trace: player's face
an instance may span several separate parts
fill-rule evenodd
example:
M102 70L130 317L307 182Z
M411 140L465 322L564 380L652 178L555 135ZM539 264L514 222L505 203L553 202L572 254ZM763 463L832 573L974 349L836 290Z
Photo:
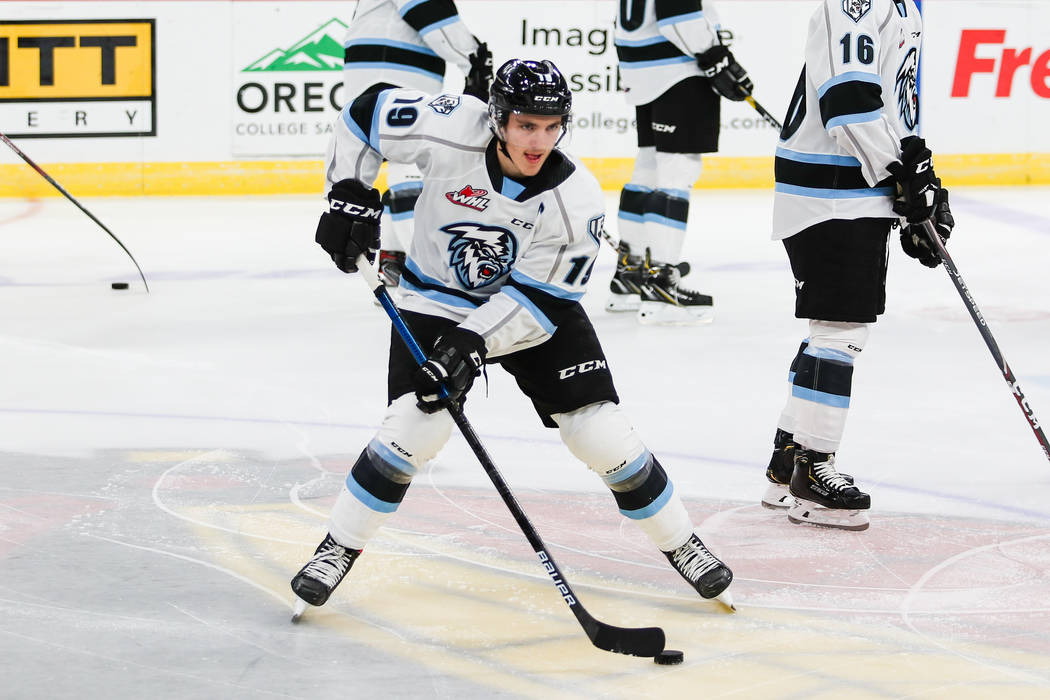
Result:
M511 113L504 129L505 142L509 158L499 148L497 151L504 174L513 177L529 177L537 174L550 154L562 133L562 117Z

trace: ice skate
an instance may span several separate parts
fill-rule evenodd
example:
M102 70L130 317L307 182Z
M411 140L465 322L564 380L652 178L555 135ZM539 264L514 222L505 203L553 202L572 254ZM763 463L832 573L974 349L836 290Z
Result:
M860 491L852 482L835 470L835 453L823 453L799 447L795 450L795 467L790 483L790 492L796 502L788 511L788 519L794 523L806 523L847 530L866 530L869 526L868 510L870 506L870 496Z
M390 291L399 286L400 279L405 265L406 253L402 251L395 251L381 250L379 254L378 263L378 273L381 280L386 287Z
M349 570L361 551L347 548L340 545L328 534L319 545L310 561L298 572L291 582L292 589L300 601L315 606L320 606L324 604ZM305 608L297 603L296 610L293 614L293 622L298 620Z
M775 435L773 452L766 470L766 478L769 483L761 501L763 507L771 509L787 509L794 505L794 499L790 493L789 486L794 468L794 457L798 444L794 442L792 434L778 428Z
M710 552L696 534L692 534L687 542L674 550L664 553L672 565L696 590L705 600L714 598L731 609L736 610L728 589L733 577L732 571L722 562Z
M682 286L680 282L682 274L680 267L676 265L653 263L647 249L643 275L640 287L640 303L638 313L638 322L648 325L691 325L711 323L713 319L713 298Z
M605 308L607 312L618 312L637 311L641 303L640 294L640 286L642 275L642 260L641 256L630 255L630 248L628 244L621 242L617 249L617 263L616 270L610 284L610 291Z
M385 289L395 304L400 302L400 294L399 285L405 263L406 253L402 251L396 251L380 250L378 257L378 277L383 283ZM377 306L382 306L376 297L372 302Z
M801 447L793 440L792 434L778 428L774 440L774 449L766 473L768 484L767 488L761 500L761 505L766 508L779 510L791 508L795 502L789 487L794 468L794 458L796 450ZM847 474L840 474L840 476L850 484L854 483L853 477Z

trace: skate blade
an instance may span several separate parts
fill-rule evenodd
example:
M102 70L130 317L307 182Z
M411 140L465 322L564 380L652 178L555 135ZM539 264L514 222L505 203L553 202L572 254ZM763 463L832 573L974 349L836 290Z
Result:
M298 624L302 616L306 611L308 604L300 598L296 597L294 604L291 620L292 624Z
M788 520L795 524L806 524L829 528L840 529L852 531L862 531L868 529L870 522L867 510L852 510L830 509L818 505L814 503L796 498L794 506L788 510Z
M732 594L727 589L715 597L715 600L731 612L736 612L736 607L733 600Z
M790 508L794 506L796 500L790 494L788 486L774 483L770 483L766 491L761 500L761 505L765 508L773 510L782 511Z
M714 317L713 307L683 307L661 302L644 302L640 304L637 320L641 325L658 325L681 326L704 325L713 323Z

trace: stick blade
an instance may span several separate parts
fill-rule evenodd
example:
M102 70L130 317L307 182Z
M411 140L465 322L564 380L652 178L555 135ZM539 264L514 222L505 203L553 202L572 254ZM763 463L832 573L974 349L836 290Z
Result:
M654 657L664 650L666 641L664 630L658 627L638 628L624 628L612 626L595 620L593 625L586 629L588 636L597 648L610 652L642 657Z

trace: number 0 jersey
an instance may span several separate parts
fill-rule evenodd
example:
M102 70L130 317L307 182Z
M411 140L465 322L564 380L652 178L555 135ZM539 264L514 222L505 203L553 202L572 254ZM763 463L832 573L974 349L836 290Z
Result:
M627 90L626 99L632 105L648 104L674 85L688 77L701 75L695 56L720 42L717 34L719 22L711 2L699 0L619 0L614 41L622 77Z
M498 143L489 129L486 104L472 97L452 94L430 95L404 88L365 93L345 108L336 122L327 158L327 186L351 177L371 186L383 160L417 165L423 174L423 188L415 208L415 231L400 284L403 308L451 319L484 336L489 356L497 356L540 344L553 336L561 317L573 311L582 296L596 257L604 220L604 195L596 179L582 164L555 149L537 175L519 182L503 175L497 157Z
M900 158L900 139L917 132L919 105L916 82L923 21L913 0L823 0L809 22L804 67L786 116L775 158L775 195L772 238L783 239L824 220L895 216L891 202L896 187L886 166Z

